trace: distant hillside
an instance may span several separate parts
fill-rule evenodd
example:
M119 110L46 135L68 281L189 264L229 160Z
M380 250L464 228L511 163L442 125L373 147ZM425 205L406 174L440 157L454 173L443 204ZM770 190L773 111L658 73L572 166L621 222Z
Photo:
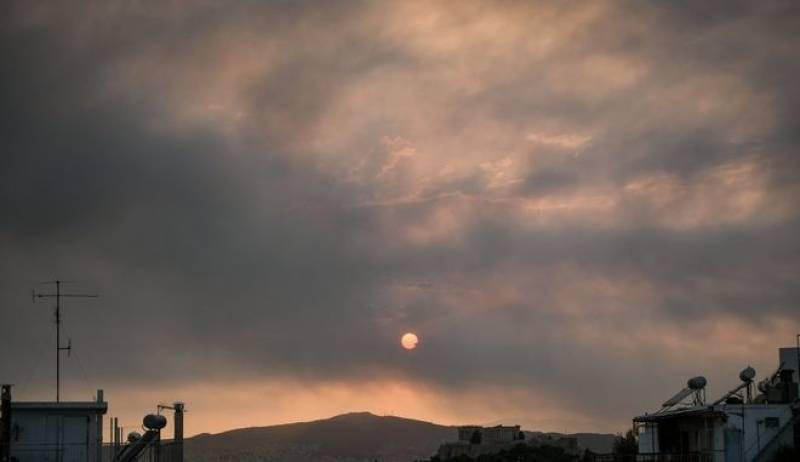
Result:
M187 462L339 462L410 462L420 459L426 459L435 454L440 444L458 439L456 428L416 420L361 412L346 414L322 420L263 427L244 428L217 434L201 434L186 440L185 449ZM583 433L568 435L546 433L552 437L569 436L577 437L579 446L599 453L607 453L611 451L614 435ZM540 432L526 432L530 436L543 434Z
M367 413L350 413L323 420L264 427L245 428L212 435L204 434L187 439L185 443L186 462L270 461L291 462L319 461L324 462L409 462L416 459L427 458L434 454L441 442L454 440L458 437L455 428L438 425L427 422L396 417L382 417Z

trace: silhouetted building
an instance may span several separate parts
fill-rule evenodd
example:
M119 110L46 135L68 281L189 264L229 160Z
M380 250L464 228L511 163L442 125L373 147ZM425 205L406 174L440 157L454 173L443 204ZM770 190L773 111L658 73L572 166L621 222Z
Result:
M102 456L103 416L107 410L107 403L103 401L102 390L98 390L97 400L87 402L10 402L10 386L3 385L4 402L8 398L8 404L4 403L4 409L10 409L9 415L3 415L3 425L9 433L3 436L0 446L7 446L8 462L40 462L44 461L65 462L101 462Z
M103 415L107 413L108 405L103 399L103 391L98 389L95 401L81 402L20 402L11 400L11 385L2 385L0 412L0 462L133 462L138 461L183 462L183 415L185 408L183 403L177 402L171 405L158 405L159 414L149 414L144 417L141 428L145 430L143 435L135 431L128 434L126 443L122 441L122 428L118 426L118 419L112 419L113 434L110 443L103 445ZM172 410L174 419L174 441L162 442L161 431L167 424L167 418L159 413L163 409Z
M528 444L535 447L542 446L546 446L557 447L563 449L565 453L573 455L580 455L583 449L579 447L577 438L569 436L559 436L555 437L548 435L532 436L528 441Z
M797 348L780 349L780 365L776 372L755 384L755 371L749 367L740 373L741 384L711 404L705 404L705 378L699 377L690 380L687 387L665 403L659 411L633 418L634 426L638 435L638 461L696 460L703 462L767 462L781 446L800 447L800 404L798 400L798 383L792 379L797 368ZM760 393L754 397L755 387Z

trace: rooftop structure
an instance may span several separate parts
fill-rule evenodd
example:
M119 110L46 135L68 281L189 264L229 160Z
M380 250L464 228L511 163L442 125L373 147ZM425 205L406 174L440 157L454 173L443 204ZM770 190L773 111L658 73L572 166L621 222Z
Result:
M122 430L118 427L116 419L112 419L113 439L107 446L103 444L103 415L107 414L108 404L103 399L103 391L98 389L95 401L17 402L11 400L11 385L2 385L2 399L0 409L0 462L128 462L150 460L159 460L163 462L183 462L183 422L184 404L179 402L172 405L158 405L158 411L166 409L174 411L174 440L165 444L161 442L161 431L167 424L166 416L158 414L148 414L143 420L144 435L133 431L128 437L127 443L122 443Z
M0 461L30 462L47 461L70 462L100 462L102 458L103 415L107 412L107 403L103 401L103 391L98 389L96 401L78 402L10 402L10 385L3 385L3 409L2 416L3 438L0 442Z
M787 363L797 367L796 359L791 363L786 360L787 356L797 357L797 348L785 348L780 350L778 370L756 384L754 370L748 366L739 374L740 384L709 405L705 401L705 378L699 377L690 380L686 388L664 403L661 410L633 418L634 427L638 436L638 461L696 460L700 462L767 462L781 446L795 447L800 446L800 404L798 400L798 383L792 379L794 370L787 368Z

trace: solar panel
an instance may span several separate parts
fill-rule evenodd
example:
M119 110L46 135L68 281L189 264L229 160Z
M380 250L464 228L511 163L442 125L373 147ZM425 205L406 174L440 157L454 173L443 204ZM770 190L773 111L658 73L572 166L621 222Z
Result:
M696 391L690 388L685 388L679 392L671 398L662 404L663 407L670 407L675 405L679 403Z

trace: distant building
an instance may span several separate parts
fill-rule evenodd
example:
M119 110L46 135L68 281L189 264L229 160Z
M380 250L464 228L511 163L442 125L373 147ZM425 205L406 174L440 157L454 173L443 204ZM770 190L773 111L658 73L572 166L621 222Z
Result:
M483 427L479 426L459 426L458 429L458 441L468 443L477 438L479 443L482 433Z
M442 444L438 451L438 457L444 460L454 458L463 455L474 457L479 455L496 453L502 450L511 448L518 444L525 444L525 436L519 425L513 426L505 426L499 425L492 427L470 426L458 426L458 441Z
M758 395L753 396L756 387L754 370L750 366L740 373L741 384L711 404L705 404L705 379L701 377L691 379L687 387L665 403L659 411L633 418L634 427L638 435L638 462L655 461L689 460L703 462L768 462L781 446L800 447L800 403L798 399L798 384L794 379L798 374L797 348L781 348L778 371L757 383Z
M519 425L513 426L505 426L500 425L492 427L487 427L482 429L482 441L486 444L517 444L525 439L524 433L521 432Z
M580 455L583 449L579 447L577 438L569 436L561 436L555 437L548 435L533 436L528 440L528 444L535 447L542 446L548 446L557 447L563 449L565 453L573 455Z

